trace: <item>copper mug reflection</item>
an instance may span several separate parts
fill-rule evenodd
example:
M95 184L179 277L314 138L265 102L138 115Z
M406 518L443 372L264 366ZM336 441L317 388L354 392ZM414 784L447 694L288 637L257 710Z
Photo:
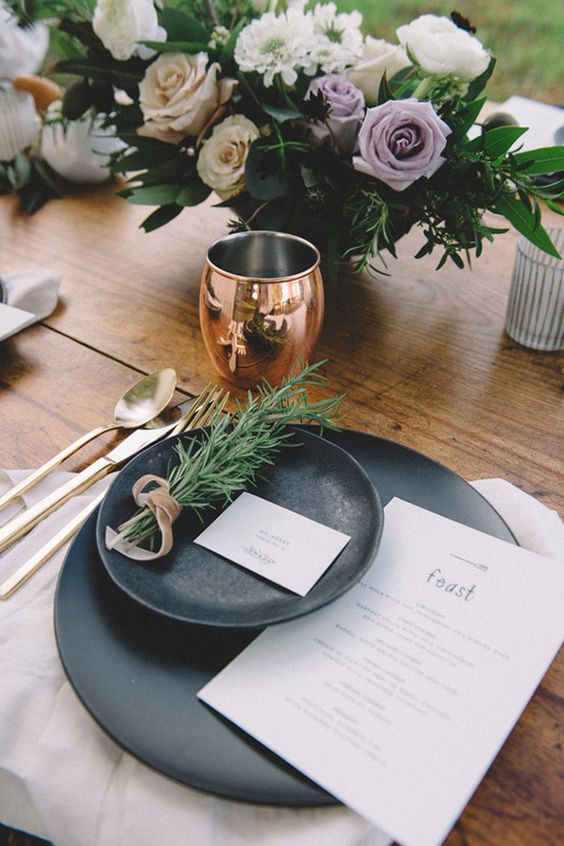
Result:
M289 234L269 231L253 231L229 235L217 241L209 248L201 283L199 313L204 342L214 367L223 378L240 387L253 388L265 377L275 386L293 369L298 359L305 363L310 359L322 327L324 308L323 286L317 249L306 240Z

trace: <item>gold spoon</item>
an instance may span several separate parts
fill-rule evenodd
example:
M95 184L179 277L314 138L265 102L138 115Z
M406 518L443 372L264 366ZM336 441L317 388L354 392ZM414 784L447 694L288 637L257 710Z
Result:
M100 435L117 428L137 428L147 423L162 412L172 397L176 386L177 378L175 370L171 368L166 368L146 376L130 388L119 400L114 411L114 420L109 424L98 427L80 437L0 497L0 510L30 488L57 466L83 446Z

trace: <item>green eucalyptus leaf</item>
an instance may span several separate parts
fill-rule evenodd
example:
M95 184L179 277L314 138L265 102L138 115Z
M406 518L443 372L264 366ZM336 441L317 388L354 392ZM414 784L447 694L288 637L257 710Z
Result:
M183 207L174 203L170 203L159 208L151 214L141 223L140 228L143 228L146 233L148 233L166 224L179 215L183 208Z
M287 107L279 107L267 104L262 104L262 109L271 117L281 124L287 121L304 118L302 114L298 109L294 109Z
M211 188L204 184L197 174L192 174L188 182L185 183L176 196L176 203L181 206L193 206L198 205L206 199L211 192Z
M496 64L496 59L492 56L489 65L483 73L469 84L467 91L464 97L464 99L468 102L475 100L484 89L492 74Z
M485 152L492 158L496 158L506 153L513 145L528 129L524 127L514 126L499 127L486 131L483 137Z
M120 105L112 115L111 124L115 127L117 135L122 135L122 133L131 132L136 139L136 129L144 124L144 118L140 106L135 102L125 106Z
M188 41L142 41L141 43L146 46L161 54L166 53L179 52L190 55L194 55L201 52L210 52L206 42Z
M146 186L151 186L172 183L179 185L193 166L192 161L184 156L177 153L175 157L157 162L151 165L145 165L147 171L137 177L142 184Z
M206 44L209 40L209 34L205 28L193 17L178 9L170 8L165 8L160 16L160 23L165 28L169 41L185 41L200 42Z
M508 194L503 194L495 203L492 210L503 216L522 234L532 243L550 255L559 258L559 254L545 229L536 220L534 214L525 207L521 201Z
M445 265L447 260L449 256L448 252L445 251L439 261L435 269L439 270Z
M531 162L525 167L520 171L523 173L540 175L541 174L549 174L564 171L564 146L560 146L540 148L536 149L519 152L514 154L514 158L517 163L520 164Z
M460 122L457 128L457 132L464 136L474 124L486 101L487 97L483 97L469 103L457 113L457 117Z
M99 49L103 47L102 43L98 37L94 32L90 23L83 21L79 22L71 20L68 18L63 18L58 22L57 29L75 38L87 47L93 47Z
M564 206L560 205L556 203L551 199L545 198L544 201L548 208L560 215L564 215Z
M64 181L46 162L40 159L34 159L33 166L34 170L38 173L43 181L53 193L54 196L64 196L65 190L69 183Z
M16 155L13 163L17 181L16 188L18 188L26 184L31 179L32 173L32 166L28 157L22 153Z
M466 151L475 152L483 150L492 158L496 158L507 152L516 141L520 137L527 131L527 127L503 126L484 131L477 137L466 143L465 147Z
M62 110L63 116L69 120L77 120L83 116L93 104L92 93L87 78L74 83L68 87L63 97Z
M271 200L286 195L291 195L303 192L303 183L298 165L294 162L288 161L283 166L279 151L270 149L272 143L265 139L258 139L251 147L246 161L245 172L246 187L254 198L262 200Z
M121 88L127 88L128 86L135 85L142 79L143 73L124 68L106 67L91 62L87 59L70 59L58 62L55 68L55 72L73 74L89 78L99 82L111 84Z
M90 91L92 103L96 111L107 115L113 112L115 102L114 99L114 87L107 83L93 82L90 87Z
M51 199L55 196L48 186L38 180L27 184L19 192L20 210L27 214L33 214L37 211Z
M536 188L536 193L538 197L553 199L555 200L564 197L564 179L558 179L553 182L548 183Z
M146 205L166 205L174 202L178 193L178 186L174 184L162 184L160 185L143 186L132 188L128 188L116 193L125 198L131 203Z
M232 30L228 39L221 51L220 59L220 63L223 67L233 59L236 43L240 33L245 26L249 23L248 19L242 18Z
M384 72L381 79L379 87L378 96L378 105L380 105L387 101L395 99L388 82L386 72Z

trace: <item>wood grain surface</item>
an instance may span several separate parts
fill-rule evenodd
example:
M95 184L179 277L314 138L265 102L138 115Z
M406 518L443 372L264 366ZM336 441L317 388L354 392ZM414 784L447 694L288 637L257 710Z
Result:
M390 260L388 277L341 278L337 286L327 289L327 312L317 357L327 359L328 393L346 392L342 425L386 437L429 455L467 479L501 476L563 514L564 445L563 356L557 353L534 353L519 346L505 335L503 326L516 242L515 232L500 236L471 270L433 269L438 259L415 261L418 233L410 233L400 244L398 261ZM198 320L199 281L207 245L224 234L229 210L197 207L186 211L163 229L147 235L137 227L150 209L132 206L112 196L116 186L108 185L89 193L51 202L30 219L19 214L14 199L0 200L0 273L40 266L63 272L59 306L46 321L0 344L0 446L3 466L33 467L87 429L111 419L116 400L140 375L168 365L177 369L181 390L194 393L214 376L201 339ZM556 660L447 841L449 846L549 846L561 844L564 818L563 716L564 660ZM120 436L108 435L66 462L67 469L79 469ZM554 225L556 216L546 214L546 223Z

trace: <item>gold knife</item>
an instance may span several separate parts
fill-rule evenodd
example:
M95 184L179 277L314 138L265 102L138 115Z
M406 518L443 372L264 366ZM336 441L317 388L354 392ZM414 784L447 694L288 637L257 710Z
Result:
M105 496L107 491L103 491L91 501L53 536L33 555L28 559L0 585L0 600L5 600L17 590L76 533L100 504ZM166 437L171 437L183 431L207 424L214 407L219 411L223 410L229 398L229 393L215 390L208 386L198 397L180 404L177 409L185 412Z
M136 430L105 456L95 461L74 477L0 527L0 553L29 531L45 517L51 513L71 497L81 492L116 469L122 464L148 446L163 438L174 430L179 421L157 428ZM184 414L201 398L200 397L182 402L177 408Z

